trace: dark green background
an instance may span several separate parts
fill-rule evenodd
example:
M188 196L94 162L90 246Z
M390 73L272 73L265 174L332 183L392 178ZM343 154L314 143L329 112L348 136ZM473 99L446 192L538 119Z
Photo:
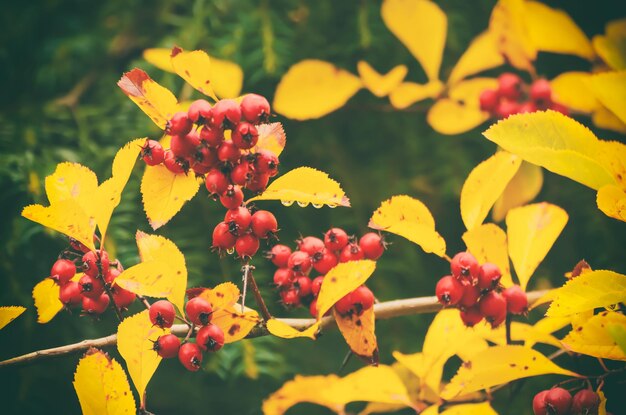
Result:
M218 1L136 0L102 2L49 0L3 4L0 16L0 76L3 86L0 96L0 215L0 305L26 305L27 313L0 332L0 359L39 349L114 333L116 320L109 312L100 322L61 312L50 324L38 325L31 295L32 287L45 276L66 240L19 216L22 208L31 203L46 203L45 195L28 192L29 174L38 175L37 192L43 192L42 181L62 160L84 163L105 179L115 151L132 137L159 137L159 130L115 85L122 73L136 65L178 94L183 80L162 72L141 59L144 48L179 45L187 49L201 48L216 56L237 61L245 72L244 91L261 93L271 98L279 79L289 66L304 58L322 58L356 73L356 63L364 58L382 73L403 62L410 67L408 80L425 82L423 71L401 43L385 27L380 17L380 1ZM281 158L281 172L305 164L325 171L342 184L352 203L352 209L285 208L275 201L262 203L279 217L282 241L291 242L300 234L319 235L330 226L344 226L350 233L363 233L372 212L385 198L406 192L428 204L452 254L463 248L459 203L460 188L470 170L496 150L480 133L486 126L459 136L438 136L425 121L425 112L395 112L384 109L385 103L363 90L342 109L317 121L296 122L277 117L285 126L289 142ZM315 343L305 340L279 341L269 337L232 345L205 360L207 372L189 374L175 361L164 361L148 387L148 409L159 414L202 413L260 414L261 401L295 374L336 374L348 349L338 333L332 330ZM561 177L546 173L544 187L538 198L564 207L571 219L530 285L562 284L562 275L583 257L594 267L625 272L624 249L626 225L603 215L595 207L595 192ZM79 356L73 355L0 371L0 412L10 414L80 413L71 381ZM224 212L201 191L160 233L172 239L186 255L191 286L211 286L223 281L239 282L238 265L232 257L221 260L208 251L212 229ZM447 263L401 238L391 236L392 247L379 262L377 272L368 284L380 300L433 294L435 281L446 273ZM438 2L450 19L442 73L443 80L473 37L485 29L494 1L446 1ZM109 229L119 257L127 266L136 262L135 229L151 232L143 212L138 191L141 168L136 169ZM391 351L419 352L431 314L382 321L377 325L381 362L392 363ZM603 32L606 21L626 15L616 0L548 2L567 10L589 36ZM549 376L525 382L515 393L499 392L494 406L502 413L529 413L532 395L557 381ZM548 78L566 70L589 68L587 63L576 58L540 54L537 71ZM259 257L257 274L274 314L307 316L305 311L285 313L268 288L272 270ZM625 403L617 384L607 389L612 412L618 413ZM245 351L256 360L259 371L256 381L245 376ZM564 361L567 366L597 374L599 369L592 359L574 363ZM322 408L303 404L288 413L328 413ZM85 86L73 103L58 100ZM600 137L625 140L607 131L596 131ZM353 359L343 373L357 369L362 364ZM119 359L114 347L106 350Z

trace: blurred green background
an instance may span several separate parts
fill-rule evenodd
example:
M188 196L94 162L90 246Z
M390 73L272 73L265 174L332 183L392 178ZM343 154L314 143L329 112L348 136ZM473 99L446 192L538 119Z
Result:
M31 295L32 287L49 274L49 269L66 239L20 217L21 208L32 203L46 203L42 180L63 160L84 163L105 179L117 148L134 137L159 137L159 130L115 85L123 72L138 66L176 93L181 91L183 81L144 62L140 55L145 48L178 45L186 49L203 49L212 55L236 61L245 70L244 92L258 92L271 98L281 76L294 63L307 57L327 60L356 73L356 63L364 58L382 73L401 63L409 65L409 81L425 82L425 74L405 48L387 29L380 18L380 1L363 1L134 0L101 2L44 0L5 3L1 14L0 73L4 88L0 97L0 261L0 305L26 305L27 313L0 332L0 359L115 332L116 320L110 312L98 321L61 312L50 324L38 325ZM340 182L352 202L352 209L285 208L278 202L263 202L279 219L282 241L290 243L300 235L319 235L331 226L342 226L352 233L364 233L372 211L386 198L403 192L423 200L431 210L452 254L463 248L459 201L460 186L473 167L496 150L480 133L486 126L459 136L440 136L427 125L424 112L395 112L380 108L384 102L363 91L339 111L317 121L296 122L277 117L285 126L289 142L281 158L281 172L305 164L325 171ZM164 361L148 387L148 409L158 414L205 413L259 414L262 400L295 374L336 374L348 349L337 331L330 331L314 343L307 340L279 341L270 337L233 344L207 359L204 373L187 373L178 362ZM531 282L531 287L562 284L564 273L583 257L595 268L625 272L626 224L608 218L596 209L594 191L558 176L546 173L544 187L538 198L564 207L571 217L568 225ZM25 366L0 369L0 412L7 414L80 413L80 408L71 382L79 355L72 355ZM238 262L229 257L222 260L208 250L212 230L224 212L202 192L159 232L176 242L187 258L190 286L211 286L223 281L240 282ZM368 284L380 300L432 295L437 279L446 273L447 263L399 237L390 237L391 248L379 262L377 272ZM473 37L486 28L494 0L456 1L437 1L448 16L449 28L443 67L443 80ZM137 167L109 229L117 256L127 266L138 261L134 239L136 229L151 232L141 206L139 183L142 169ZM407 353L419 351L432 314L378 322L377 329L381 362L391 363L394 349ZM562 1L547 2L568 12L589 36L603 32L606 21L626 15L623 3L612 1ZM551 377L524 382L516 393L500 392L494 404L501 413L530 413L532 395L556 382ZM538 63L538 73L550 77L569 69L588 70L588 63L575 58L541 54ZM274 269L258 258L256 274L275 314L307 317L307 311L285 312L268 286ZM610 409L616 414L624 407L623 384L608 387ZM329 413L321 407L300 405L288 413ZM362 364L353 358L342 373L356 370ZM595 131L602 138L625 139L607 131ZM594 362L582 361L591 372L600 370ZM121 360L113 347L106 351Z

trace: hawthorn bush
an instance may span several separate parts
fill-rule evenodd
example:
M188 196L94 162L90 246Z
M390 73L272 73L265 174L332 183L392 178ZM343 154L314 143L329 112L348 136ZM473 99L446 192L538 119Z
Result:
M125 69L116 85L129 99L113 93L112 68L106 66L68 76L69 93L55 100L29 127L20 127L25 140L6 148L2 200L15 215L4 218L6 289L1 298L3 400L9 413L71 412L96 413L180 413L205 411L208 405L223 413L447 413L605 414L623 411L626 350L626 276L621 274L626 196L625 22L612 7L593 16L571 7L572 16L547 4L521 0L477 3L471 23L464 6L439 4L426 0L385 0L380 4L340 5L249 4L252 14L230 13L232 4L194 4L192 17L165 1L145 16L179 27L171 34L182 47L126 46L123 40L142 21L129 11L131 23L114 18L110 5L88 13L120 31L111 36L109 59ZM344 13L354 17L353 38L332 26ZM7 129L17 125L26 112L7 118ZM232 31L208 44L202 36ZM301 46L322 43L325 51Z

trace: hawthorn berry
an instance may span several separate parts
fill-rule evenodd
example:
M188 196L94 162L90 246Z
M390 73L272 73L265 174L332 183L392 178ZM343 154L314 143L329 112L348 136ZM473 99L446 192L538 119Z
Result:
M317 298L314 298L311 302L309 306L309 311L310 313L313 318L317 318L318 314L317 305Z
M71 237L70 236L69 241L70 247L75 251L85 253L90 252L88 251L92 250L85 245L75 239ZM93 240L94 244L100 243L99 242L99 238L95 235L93 235Z
M252 216L249 210L246 207L240 206L236 208L228 210L225 216L224 221L228 224L231 229L234 227L237 232L242 233L249 229L251 225L252 221Z
M185 312L190 322L196 325L202 326L207 325L211 321L213 310L211 304L205 299L201 297L196 297L189 300L185 306Z
M181 174L186 172L189 168L188 163L184 160L176 157L171 150L167 150L165 153L163 164L169 171L175 174Z
M141 155L142 158L147 165L154 166L160 164L164 161L165 152L163 148L159 142L154 140L146 140L142 148Z
M521 94L522 84L522 80L518 75L511 73L506 72L501 74L498 78L498 95L511 100L515 100L519 98Z
M522 114L525 113L531 113L536 112L538 108L537 107L534 103L529 101L524 103L519 106L517 114L518 113Z
M372 232L368 232L362 236L359 240L359 246L363 252L365 258L373 260L376 260L381 257L385 250L385 243L383 239L380 234Z
M231 137L231 139L235 146L241 149L249 149L255 146L258 142L259 134L256 127L249 123L245 122L241 122L234 128Z
M233 167L230 173L230 179L234 185L246 186L251 180L253 176L252 172L250 168L250 164L247 160L242 158L237 165Z
M260 149L255 155L254 162L254 166L257 172L262 173L268 173L271 177L275 176L278 172L279 161L277 156L269 150Z
M240 159L241 155L241 150L231 141L224 141L217 150L217 156L220 161L225 162L235 163Z
M227 176L223 172L219 170L214 168L208 172L205 178L205 185L210 195L221 195L227 190L229 185Z
M266 98L257 94L248 94L241 100L241 112L244 119L251 123L256 124L267 122L270 115L270 105Z
M197 148L200 144L200 138L196 132L189 132L184 135L173 135L170 142L170 150L176 157L181 158L188 158L194 155Z
M196 337L196 344L204 351L216 352L222 348L224 344L225 338L224 333L218 325L214 324L210 324L203 327L197 332Z
M50 272L50 278L57 282L61 286L65 284L75 276L76 272L76 267L73 261L66 259L58 259L53 265Z
M270 173L261 173L257 171L251 175L249 182L246 185L247 189L248 189L252 192L262 192L267 186L269 182L270 177Z
M548 409L545 400L546 395L550 391L545 390L538 393L534 396L532 406L533 404L533 411L535 415L547 415Z
M81 304L82 300L81 287L77 282L72 281L68 281L60 287L59 292L59 299L64 306L69 307L77 306Z
M95 299L99 298L104 291L104 285L97 277L93 277L89 275L85 274L80 279L78 283L80 287L81 293L83 296Z
M294 282L294 286L297 290L300 297L306 297L310 295L312 291L312 282L310 278L306 276L300 276L296 278Z
M485 263L480 266L480 269L478 275L478 281L477 286L483 291L489 291L497 287L502 275L500 270L498 266L492 263Z
M165 130L167 134L174 136L175 135L185 135L190 132L193 126L193 122L189 118L187 112L178 112L173 115L171 119L167 122Z
M231 99L224 99L219 101L214 105L212 113L213 118L211 124L215 128L225 130L233 129L241 120L241 110L237 102Z
M375 300L375 298L371 290L367 286L362 285L354 290L351 295L352 306L356 311L356 315L361 315L363 311L365 311L373 307Z
M536 106L540 109L547 109L551 105L552 99L552 95L551 86L549 81L545 79L538 79L531 84L530 89L530 97Z
M512 314L525 314L528 310L528 301L526 293L523 291L519 285L514 285L502 291L502 295L506 298L508 312Z
M83 264L83 272L87 275L94 277L97 277L100 273L104 275L108 272L109 266L109 259L107 251L103 250L97 251L91 251L84 254L82 258Z
M195 343L185 343L180 346L178 352L178 356L181 363L187 370L192 371L198 371L202 362L203 357L202 352L199 346Z
M451 265L451 272L454 277L460 280L470 282L473 284L477 281L480 269L480 265L474 256L468 252L459 252L452 258Z
M200 140L210 146L214 148L219 147L223 143L225 139L223 130L210 127L211 126L204 126L200 131Z
M565 389L558 387L549 390L545 396L545 402L548 409L548 413L552 415L565 415L569 412L572 402L572 397L570 393Z
M324 239L324 243L327 248L332 251L339 251L343 249L349 242L349 238L347 234L343 229L339 228L333 228L326 232Z
M115 280L121 273L120 269L114 268L109 268L108 272L104 275L104 279L107 284L112 285Z
M278 287L283 287L288 286L292 284L294 278L294 274L292 270L288 268L278 268L274 273L273 280L274 284Z
M85 314L96 315L102 314L107 308L109 304L110 300L108 295L103 292L99 297L95 298L91 298L87 296L82 296L82 309Z
M296 241L298 250L305 252L313 257L318 253L324 250L325 248L324 242L319 238L312 236L308 236L306 237L300 238Z
M507 302L505 297L499 293L492 291L484 295L479 302L479 308L481 313L490 324L494 328L500 325L506 319L507 307Z
M311 268L312 263L310 256L306 252L300 251L294 251L290 256L288 260L288 268L292 270L295 274L299 275L303 275L308 273Z
M325 274L337 265L339 261L338 257L328 249L324 248L320 253L316 254L312 257L312 261L313 267L317 272L321 274Z
M352 298L352 292L350 292L343 297L335 303L334 307L336 312L341 315L345 315L349 314L352 310L353 303Z
M507 118L512 115L517 114L520 110L520 105L515 101L507 99L502 99L498 104L495 111L498 117L503 119Z
M229 224L223 222L219 222L216 226L213 231L212 238L212 247L219 250L228 250L234 248L237 240L237 236L232 233Z
M123 288L118 286L114 286L111 290L112 290L112 294L115 305L119 308L126 308L136 300L136 294Z
M203 99L199 99L191 103L188 110L187 114L189 119L194 123L199 124L204 124L211 119L212 115L212 108L209 102Z
M253 234L245 234L238 237L235 243L235 249L238 255L242 258L249 258L255 255L258 250L260 246L259 238Z
M163 328L168 328L172 326L175 318L175 311L174 307L172 303L166 300L159 300L151 305L149 309L149 318L153 325Z
M483 317L477 304L473 306L460 311L460 316L465 326L472 327L480 322L483 318Z
M240 186L233 185L229 185L225 191L220 195L220 201L225 208L230 209L234 209L240 206L243 202L244 196Z
M569 109L565 106L561 104L554 102L553 102L549 109L559 112L566 116L569 115Z
M481 294L481 291L478 286L466 285L463 288L463 294L458 304L461 308L468 308L474 306L478 301Z
M495 111L499 100L499 96L497 90L488 89L481 92L479 99L480 106L481 110L486 111L491 113Z
M343 263L346 262L360 260L364 258L364 253L360 247L357 243L352 242L345 246L341 251L339 255L339 262Z
M199 145L195 150L193 154L194 165L193 166L196 170L200 165L205 174L208 173L211 169L217 165L219 161L218 159L216 150L210 147L203 145Z
M312 280L311 291L314 296L318 296L320 290L324 279L324 275L321 275Z
M176 335L172 334L164 334L166 335L159 336L153 345L153 350L157 352L157 354L163 358L172 358L178 355L181 344L180 339Z
M599 395L595 392L591 390L587 389L583 389L575 394L572 400L571 412L575 414L596 414L598 410L600 402Z
M460 301L463 296L464 292L464 287L457 279L452 276L444 276L437 283L435 292L438 299L441 304L445 306L456 305Z
M275 217L271 212L264 210L259 210L252 215L251 222L251 227L254 234L259 238L264 239L269 237L277 233L278 229L277 221Z
M287 267L287 263L290 255L291 255L292 251L287 245L277 244L268 252L267 257L276 267L283 268Z
M292 287L292 288L287 289L280 292L280 295L283 305L287 307L296 307L300 305L301 301L300 296L297 289Z

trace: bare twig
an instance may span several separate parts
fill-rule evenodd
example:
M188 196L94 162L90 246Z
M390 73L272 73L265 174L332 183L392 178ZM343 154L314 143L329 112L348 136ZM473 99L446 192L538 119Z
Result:
M251 288L257 304L265 321L271 319L272 317L263 299L255 279L252 272L254 269L254 267L246 263L242 268L242 272L244 273L244 281L248 282ZM242 304L243 306L243 299Z

